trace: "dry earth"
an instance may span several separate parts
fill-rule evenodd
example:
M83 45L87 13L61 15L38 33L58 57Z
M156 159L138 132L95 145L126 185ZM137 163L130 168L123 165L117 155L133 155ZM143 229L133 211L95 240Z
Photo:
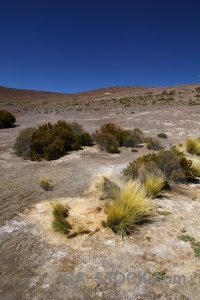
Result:
M199 137L200 111L196 89L198 85L158 88L120 87L68 95L16 90L0 88L0 109L6 109L14 113L17 119L17 127L0 130L0 187L1 191L0 208L0 233L1 281L0 299L6 300L31 299L36 300L47 299L51 300L60 299L162 299L199 299L200 291L200 260L195 256L190 244L181 241L178 237L184 227L187 234L200 241L200 186L196 184L179 185L158 199L153 200L160 210L170 210L171 214L166 216L158 215L154 222L141 226L131 239L123 241L115 236L112 231L101 227L101 220L105 219L104 212L97 207L103 207L104 201L100 200L92 182L102 174L119 175L121 170L131 161L149 150L141 148L137 154L123 148L120 154L107 154L98 150L97 146L85 147L83 151L77 151L51 162L34 162L21 159L12 154L12 147L16 137L21 129L37 126L46 122L55 122L60 119L79 122L91 133L103 123L114 122L125 128L133 128L137 127L154 137L160 132L165 132L169 137L161 142L167 148L189 136ZM84 235L69 239L55 233L51 228L51 201L59 201L70 204L70 221L80 223L92 230L101 229L92 235ZM168 275L185 275L186 284L166 284L161 281L159 285L123 283L124 284L109 283L105 272L114 271L128 273L132 271L151 274L160 270L166 270ZM86 284L71 285L67 286L62 276L67 271L84 273ZM46 192L40 188L38 181L41 176L48 176L52 180L53 190ZM95 284L94 274L101 271L104 276L104 283L101 285Z

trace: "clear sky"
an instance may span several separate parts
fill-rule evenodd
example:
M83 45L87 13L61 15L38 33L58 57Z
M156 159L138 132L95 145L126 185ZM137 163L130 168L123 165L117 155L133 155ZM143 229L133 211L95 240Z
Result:
M40 90L63 92L69 93L111 86L164 86L200 82L200 0L194 0L187 1L181 0L44 0L0 0L0 85L4 86Z

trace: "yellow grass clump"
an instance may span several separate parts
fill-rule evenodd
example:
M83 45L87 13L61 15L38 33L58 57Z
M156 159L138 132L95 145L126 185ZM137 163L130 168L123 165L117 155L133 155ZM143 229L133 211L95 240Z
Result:
M130 181L123 185L125 186L119 191L117 199L113 201L107 205L106 211L108 215L107 217L106 226L112 228L113 232L123 237L130 235L137 225L143 222L148 221L152 219L152 209L150 201L147 197L145 188L137 181Z

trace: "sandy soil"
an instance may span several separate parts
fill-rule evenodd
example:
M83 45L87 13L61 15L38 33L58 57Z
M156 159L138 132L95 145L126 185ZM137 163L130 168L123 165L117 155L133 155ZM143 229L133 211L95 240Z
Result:
M153 200L160 210L166 210L172 213L167 216L158 215L154 222L140 227L131 240L122 241L114 235L112 231L101 227L101 220L106 219L103 210L96 209L103 206L103 202L94 188L94 180L103 174L117 175L130 161L143 154L148 151L141 148L138 153L134 153L129 149L122 149L122 153L113 155L101 152L97 147L85 147L83 151L77 151L51 162L33 162L19 158L12 154L12 147L16 137L21 129L28 127L35 127L48 121L55 122L60 119L79 122L92 133L101 124L107 122L116 122L124 128L140 128L152 136L156 136L160 132L165 132L169 137L161 142L165 148L184 139L188 136L195 137L199 136L199 121L200 107L184 105L167 105L138 106L116 109L103 107L99 110L87 109L80 110L69 108L68 104L60 109L57 104L39 105L32 107L23 102L13 105L1 104L16 114L18 127L0 130L0 188L1 192L0 207L0 231L1 283L0 298L5 300L32 299L36 300L45 299L152 299L199 299L200 291L200 260L195 256L190 244L177 239L183 228L190 235L200 242L200 190L199 185L181 185L169 193L164 194L162 198ZM92 230L100 228L95 234L79 236L72 239L68 239L54 232L51 228L51 201L59 201L69 204L71 208L70 213L72 221L82 223ZM137 272L147 272L148 276L157 270L166 270L168 275L185 275L186 281L185 285L174 284L166 285L162 281L161 285L133 284L126 282L122 284L108 283L106 271ZM63 278L63 274L69 271L74 273L83 272L87 283L67 286ZM52 180L53 190L46 192L38 185L39 177L48 176ZM101 285L95 284L94 274L101 271L105 277L105 282Z

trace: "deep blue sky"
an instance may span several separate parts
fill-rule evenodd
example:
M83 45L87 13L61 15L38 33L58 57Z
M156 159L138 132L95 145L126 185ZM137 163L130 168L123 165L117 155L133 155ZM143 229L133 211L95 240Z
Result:
M0 85L12 87L62 92L75 92L104 87L125 85L162 86L200 82L200 0L185 1L177 0L125 0L121 1L107 0L25 0L0 0Z

